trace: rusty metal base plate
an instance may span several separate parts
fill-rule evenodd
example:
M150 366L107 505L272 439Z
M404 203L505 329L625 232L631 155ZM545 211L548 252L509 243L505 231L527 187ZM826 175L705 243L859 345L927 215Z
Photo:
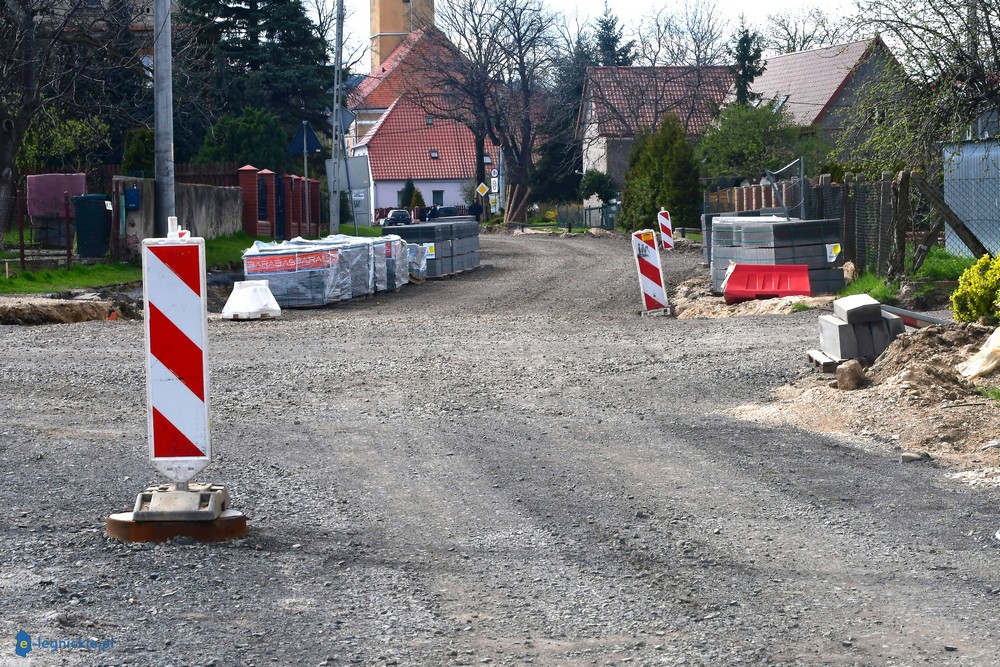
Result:
M109 537L130 542L161 542L180 537L185 537L202 542L221 541L241 538L248 534L247 518L243 513L233 510L225 510L218 518L210 521L201 520L187 521L135 521L131 512L113 514L106 519L106 532Z

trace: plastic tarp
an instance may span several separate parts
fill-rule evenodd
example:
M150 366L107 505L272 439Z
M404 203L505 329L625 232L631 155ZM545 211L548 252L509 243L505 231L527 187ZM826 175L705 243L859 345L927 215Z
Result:
M427 249L425 246L416 244L407 244L408 262L408 270L410 275L422 280L427 278Z
M403 285L409 283L407 244L397 235L387 235L383 238L385 247L386 273L387 290L398 290Z
M1000 328L997 328L979 351L968 360L957 365L956 369L966 378L974 378L991 374L1000 366Z
M266 279L277 303L282 307L305 307L325 305L341 299L341 259L339 250L332 247L311 244L299 238L292 241L279 243L257 241L243 253L244 275L249 279Z

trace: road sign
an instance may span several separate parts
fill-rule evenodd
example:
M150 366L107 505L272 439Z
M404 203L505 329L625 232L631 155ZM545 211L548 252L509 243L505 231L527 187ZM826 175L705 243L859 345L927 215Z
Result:
M490 201L491 208L495 213L498 209L498 196L495 194L490 194Z
M491 171L491 177L496 178L498 177L499 173L498 169L494 168Z
M660 232L662 248L665 250L673 249L674 245L672 230L672 225L669 212L665 210L661 210L657 215L657 219Z
M654 230L640 230L632 234L632 242L643 301L644 311L651 311L663 310L668 307L665 280L663 276L659 253L657 249L656 236Z
M480 196L485 196L489 191L489 190L485 184L481 182L478 186L476 190Z
M491 183L490 188L492 192L499 192L499 180L497 177L493 177L490 179Z
M188 237L186 231L174 232L166 239L145 239L142 246L143 288L147 306L145 319L149 458L155 468L174 482L186 482L211 463L207 350L207 299L204 239Z

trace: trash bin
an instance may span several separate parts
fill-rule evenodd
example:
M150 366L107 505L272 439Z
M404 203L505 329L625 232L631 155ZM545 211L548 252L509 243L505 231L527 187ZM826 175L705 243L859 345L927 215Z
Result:
M107 203L110 199L106 194L87 194L73 197L72 201L74 206L76 223L77 253L80 257L103 257L108 253L110 230Z

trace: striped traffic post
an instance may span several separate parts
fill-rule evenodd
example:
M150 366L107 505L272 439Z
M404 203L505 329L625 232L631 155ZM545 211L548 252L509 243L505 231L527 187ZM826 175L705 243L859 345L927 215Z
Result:
M657 216L657 220L659 228L661 240L661 245L663 250L668 250L673 249L674 243L672 229L672 225L669 212L662 208Z
M175 238L144 240L142 248L143 282L147 315L145 319L149 458L154 468L174 482L186 483L211 462L209 417L207 338L207 304L204 239L179 236Z
M129 541L161 541L182 536L198 540L211 541L243 536L247 531L246 516L229 508L229 492L224 485L191 482L192 478L212 462L210 430L206 266L204 239L190 236L188 232L177 227L176 218L169 218L168 238L145 239L142 244L143 288L145 307L145 329L148 454L151 465L171 483L150 486L138 495L133 512L113 514L106 521L108 536Z
M643 303L644 313L661 312L667 312L669 308L665 281L660 261L655 232L649 229L636 231L632 235L632 242Z

